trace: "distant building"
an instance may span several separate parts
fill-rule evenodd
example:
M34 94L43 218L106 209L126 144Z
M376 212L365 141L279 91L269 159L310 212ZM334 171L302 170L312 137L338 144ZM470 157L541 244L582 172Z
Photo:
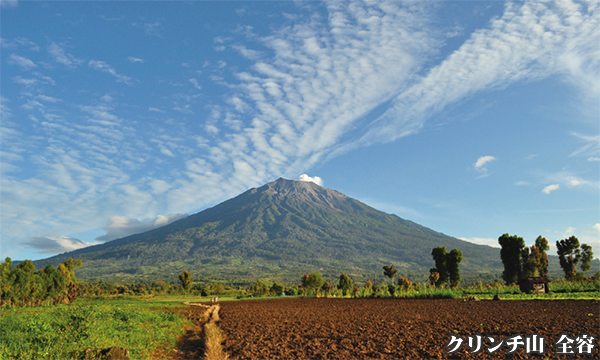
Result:
M549 293L549 288L548 283L551 281L546 277L532 277L523 279L519 283L520 289L522 292L529 293L531 292L539 294Z

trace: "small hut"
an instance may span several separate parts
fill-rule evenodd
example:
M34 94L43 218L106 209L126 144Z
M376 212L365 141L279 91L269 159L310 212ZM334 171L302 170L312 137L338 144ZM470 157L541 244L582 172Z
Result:
M548 283L551 281L546 277L531 277L523 279L519 282L520 290L523 292L528 293L532 292L538 294L549 293L549 288Z

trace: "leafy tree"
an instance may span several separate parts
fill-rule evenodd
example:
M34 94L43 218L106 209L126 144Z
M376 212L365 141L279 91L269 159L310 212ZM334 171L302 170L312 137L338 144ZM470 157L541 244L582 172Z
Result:
M398 283L399 288L405 290L409 290L413 287L413 283L409 281L407 277L398 277L397 283Z
M190 290L192 285L192 274L186 270L184 270L178 277L181 283L183 288L186 292Z
M544 277L548 276L548 256L546 252L549 248L548 240L540 235L535 242L535 247L537 248L539 256L539 266L538 270L539 276Z
M430 270L429 281L430 285L435 286L436 282L437 284L440 278L440 275L436 268L431 268Z
M436 286L440 286L446 284L448 280L447 257L446 258L447 252L446 247L437 247L432 250L432 254L435 264L435 269L434 267L435 272L439 273L439 279L436 283Z
M215 294L216 295L223 295L225 292L225 288L224 284L220 283L212 283L210 287L211 293Z
M521 258L523 249L525 248L525 243L522 237L519 237L515 235L511 236L508 234L503 234L498 240L501 247L500 255L504 266L504 270L502 274L502 277L506 284L516 283L520 280L522 272Z
M521 252L521 264L522 264L520 276L522 278L535 277L539 274L538 270L541 266L540 259L540 255L537 246L532 246L530 247L525 247Z
M301 283L302 287L307 288L308 288L308 284L310 275L307 273L305 274L304 274L301 280Z
M320 288L322 287L325 282L320 273L314 272L307 277L305 282L303 277L303 285L308 289L314 292Z
M460 271L459 266L463 259L463 255L461 251L457 249L453 249L446 257L446 261L448 272L449 281L451 287L458 287L461 281Z
M251 288L252 291L255 296L262 296L268 294L270 290L267 284L261 280L257 280L256 282Z
M274 282L271 288L271 292L278 296L282 296L284 294L285 288L283 284L281 284Z
M338 288L344 291L344 294L353 289L354 287L353 281L351 279L346 273L342 273L339 279Z
M583 243L580 248L579 240L574 236L556 242L560 265L564 272L566 279L570 280L576 278L577 272L576 266L581 262L581 268L584 272L590 269L590 263L593 258L593 254L591 246Z
M34 264L31 260L26 260L19 264L13 269L11 258L6 258L5 262L0 265L0 282L1 280L0 304L5 304L11 306L36 305L43 303L51 303L55 304L72 302L78 295L77 287L78 287L74 272L75 268L81 265L81 261L70 259L61 264L57 270L50 264L43 269L36 272Z
M454 249L449 253L447 252L446 247L437 247L432 250L432 254L436 267L430 269L430 273L429 280L432 285L441 286L448 284L452 287L458 287L460 283L461 279L459 268L459 265L463 258L462 252L458 249Z
M589 271L591 267L590 263L593 259L593 254L592 247L586 244L582 244L581 247L581 269L584 271Z
M384 269L384 275L390 278L391 279L391 283L393 284L395 275L397 274L397 270L394 265L393 264L389 266L388 265L384 265L382 268Z
M330 285L329 281L325 281L325 282L321 288L323 290L327 292L330 292L332 288L331 283Z

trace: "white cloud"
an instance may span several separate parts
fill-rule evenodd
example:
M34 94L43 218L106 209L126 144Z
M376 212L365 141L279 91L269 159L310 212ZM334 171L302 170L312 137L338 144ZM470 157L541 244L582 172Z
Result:
M201 90L202 88L199 84L197 79L193 78L191 78L188 80L197 90Z
M317 184L318 185L323 186L323 182L321 178L316 176L312 177L311 177L306 174L303 174L299 176L298 181L309 182L313 182Z
M232 48L240 53L241 55L250 60L255 61L259 60L262 56L263 54L259 51L257 51L249 49L242 45L238 44L232 46Z
M502 248L499 244L497 239L485 238L458 238L461 240L480 245L485 245L490 246L496 248Z
M49 103L59 103L61 100L57 98L51 97L46 95L40 94L41 95L37 95L35 98L40 100L41 101Z
M578 138L584 142L584 145L572 153L570 156L574 157L577 156L587 156L589 160L597 157L600 152L600 135L585 135L573 132L572 135ZM593 159L589 161L594 161Z
M584 187L588 189L592 188L596 188L600 185L597 180L584 180L572 173L567 171L560 171L560 172L548 174L543 178L543 183L553 183L564 186L568 188L580 187Z
M117 239L131 235L141 233L160 227L167 225L175 221L183 218L187 216L187 214L171 214L169 215L159 215L153 220L143 222L136 219L132 219L124 216L112 216L110 219L110 224L104 227L104 229L107 233L96 238L97 241L105 242Z
M68 252L95 245L99 243L88 243L78 239L61 236L55 237L38 236L32 238L27 242L24 243L25 246L36 249L38 253L50 254L54 254Z
M14 82L25 86L27 87L31 87L39 83L40 82L36 79L25 79L19 76L17 76L13 78L13 80Z
M166 112L157 108L153 107L149 107L149 109L148 110L152 112L156 112L164 114L165 112L166 114Z
M600 233L600 223L596 223L596 224L592 226L592 227Z
M22 68L26 70L30 70L37 67L37 66L32 60L19 56L15 54L11 54L8 59L7 63L20 66Z
M547 186L542 190L545 194L549 194L553 191L557 190L561 187L560 186L559 184L552 184Z
M130 62L135 63L143 63L145 62L144 59L132 57L129 57L127 58Z
M109 65L105 62L104 61L90 60L88 64L93 69L108 73L109 74L116 78L117 83L118 82L122 82L129 85L131 84L131 78L127 76L123 75L117 73L116 70Z
M573 179L569 181L569 185L572 186L578 186L586 183L585 182L585 181L580 180L576 179Z
M53 42L48 48L48 52L53 58L57 62L68 67L74 67L82 62L82 60L76 58L72 55L66 53L64 49L60 46Z
M513 3L506 3L503 15L491 21L488 27L475 31L470 38L452 54L393 100L393 104L370 128L360 141L362 145L390 141L409 135L419 130L429 116L475 92L503 88L517 81L539 79L555 74L566 76L581 89L582 93L591 94L597 99L600 93L600 84L596 81L600 76L598 62L600 58L600 49L591 39L598 39L600 35L600 8L597 2L581 4L568 1L536 1Z
M487 169L484 165L492 161L496 160L497 159L493 156L488 156L490 155L486 156L479 157L474 166L476 170L485 172Z
M0 0L0 7L17 7L18 5L18 0Z

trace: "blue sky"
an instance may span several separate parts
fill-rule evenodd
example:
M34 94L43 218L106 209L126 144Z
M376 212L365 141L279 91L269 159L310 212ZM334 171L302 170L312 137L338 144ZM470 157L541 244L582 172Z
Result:
M596 1L435 1L431 2L373 1L197 1L1 1L1 257L38 259L160 226L216 204L249 189L281 177L316 181L378 208L455 237L495 246L503 232L523 236L529 245L541 234L553 242L574 235L600 252L600 2Z

